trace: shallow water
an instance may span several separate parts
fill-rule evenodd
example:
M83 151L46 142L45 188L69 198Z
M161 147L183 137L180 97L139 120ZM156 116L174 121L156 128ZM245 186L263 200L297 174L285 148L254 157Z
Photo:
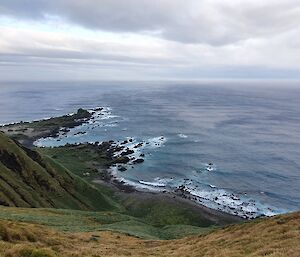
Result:
M169 190L184 183L192 194L201 197L201 203L233 213L236 206L261 214L272 214L300 209L300 89L291 87L287 82L282 82L281 87L256 83L235 83L234 87L226 83L193 85L188 83L175 84L157 83L73 83L26 83L10 84L0 83L0 123L4 123L37 119L73 112L80 107L89 108L100 106L107 106L106 113L93 124L74 129L68 137L63 137L60 141L52 140L41 140L38 144L54 146L66 143L103 141L108 140L122 140L132 136L136 142L146 141L154 142L142 148L140 152L145 154L145 162L118 174L131 183L142 188L160 190L162 184ZM164 141L156 145L157 139L163 135ZM207 170L207 163L213 163L211 172ZM87 131L84 135L72 135L79 131Z

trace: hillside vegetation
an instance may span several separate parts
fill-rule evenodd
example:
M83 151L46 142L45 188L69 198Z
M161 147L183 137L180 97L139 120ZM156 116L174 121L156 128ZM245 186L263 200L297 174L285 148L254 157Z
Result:
M36 152L23 147L19 144L6 136L0 132L0 205L20 207L43 207L64 208L86 210L111 210L117 206L113 201L103 194L95 187L70 172L66 169L49 158L42 156Z
M20 208L4 207L0 207L0 220L19 221L43 225L62 231L75 233L80 232L113 231L122 233L145 239L166 239L179 238L193 234L198 234L210 231L216 227L210 226L202 227L189 225L183 222L182 224L165 221L158 226L147 219L147 217L135 217L126 214L110 211L94 212L80 211L76 210L56 209ZM170 213L168 218L176 220L185 218L184 214L176 213ZM167 206L166 209L171 211L173 210L171 206ZM160 214L159 209L155 213Z
M300 247L300 212L297 213L282 215L271 218L260 219L242 224L233 225L204 234L185 238L177 240L160 241L156 240L144 240L123 234L108 231L80 232L76 233L62 232L44 226L12 221L0 221L0 256L11 257L25 257L30 256L34 257L77 256L134 256L138 257L143 256L148 256L209 257L237 257L242 256L299 257Z
M91 183L95 176L87 177L82 176L82 171L90 171L94 169L94 164L103 162L101 155L97 156L93 150L85 147L71 148L43 149L38 152L24 147L0 132L0 206L0 256L7 257L48 257L91 256L95 257L104 256L144 256L235 257L244 256L299 257L300 247L300 213L287 214L269 218L260 219L224 227L219 227L239 220L224 214L219 214L192 206L165 195L156 195L137 193L128 194L124 193L115 194L111 189ZM164 241L158 239L170 239Z
M88 164L92 161L102 163L101 155L95 155L94 151L88 147L78 148L75 152L72 147L62 148L63 152L56 152L56 156L67 156L62 159L58 158L54 159L47 155L26 148L0 132L0 205L20 208L10 209L0 208L0 218L21 221L33 222L57 228L61 230L79 232L83 231L106 230L117 231L147 239L169 239L209 231L220 225L236 222L232 217L226 218L218 218L218 215L212 215L196 208L192 208L179 202L154 195L139 200L135 195L126 194L126 199L110 189L99 184L92 184L90 178L77 176L73 172L83 176L76 168L77 164L83 171L90 168ZM68 153L73 153L68 159ZM72 169L71 173L67 168Z

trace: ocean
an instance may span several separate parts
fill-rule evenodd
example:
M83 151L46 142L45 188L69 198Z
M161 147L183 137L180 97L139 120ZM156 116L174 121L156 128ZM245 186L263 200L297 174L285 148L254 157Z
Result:
M127 171L121 172L116 169L111 170L122 180L140 189L154 191L173 190L182 184L203 205L242 216L247 212L256 216L283 213L300 209L300 84L282 81L274 83L262 81L250 82L219 82L210 82L64 82L0 83L0 124L22 121L28 121L61 115L74 112L79 108L105 107L105 113L94 123L90 123L74 129L66 136L58 140L49 138L40 140L35 143L40 146L55 146L70 143L104 141L110 140L121 141L132 138L134 143L147 142L137 153L144 154L145 162L127 167ZM79 131L85 131L86 134L74 135Z

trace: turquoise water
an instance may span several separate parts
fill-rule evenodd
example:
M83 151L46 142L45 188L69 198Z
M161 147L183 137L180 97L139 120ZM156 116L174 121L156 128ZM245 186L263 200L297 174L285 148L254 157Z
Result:
M0 101L0 123L39 119L74 112L79 107L90 108L101 106L107 107L106 113L94 123L76 129L60 139L49 139L38 141L42 145L53 146L67 143L103 141L112 139L121 141L127 138L133 138L134 142L151 142L138 151L145 154L145 162L128 168L127 172L114 171L127 182L143 190L171 190L182 184L196 197L198 202L214 208L241 215L253 216L263 214L268 215L300 209L300 90L286 82L278 83L274 86L263 83L236 83L232 85L228 83L191 84L187 83L106 83L102 82L86 83L45 83L35 83L1 84ZM207 170L207 163L213 163L211 172ZM86 134L73 136L79 131L85 131ZM163 141L157 141L163 136Z

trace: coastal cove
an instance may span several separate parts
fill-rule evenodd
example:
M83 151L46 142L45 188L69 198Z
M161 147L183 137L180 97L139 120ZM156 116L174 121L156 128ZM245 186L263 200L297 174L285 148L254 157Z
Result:
M109 171L121 182L141 191L168 192L177 189L177 193L208 207L243 217L251 218L259 216L290 212L299 209L300 197L298 187L300 181L298 153L300 132L298 90L292 87L284 91L279 89L275 92L268 90L273 85L259 88L253 84L245 84L240 88L225 84L195 85L172 85L149 83L102 83L73 83L71 93L68 83L33 83L24 91L20 91L17 84L2 85L1 98L1 110L7 110L0 115L0 123L4 124L22 121L40 120L44 117L63 117L68 113L72 114L79 109L91 110L100 105L102 114L94 119L64 131L60 131L58 137L47 137L47 133L37 135L27 142L27 146L33 143L46 146L60 146L88 142L108 142L112 140L118 145L125 141L124 148L136 151L131 157L145 161L132 165L118 164ZM11 108L6 101L9 97L12 103L20 103ZM288 188L282 184L290 183Z
M109 149L112 160L122 157L119 163L109 160L101 170L103 174L96 174L93 164L88 171L78 171L78 174L89 180L113 180L115 185L121 186L128 191L149 191L161 194L171 194L177 197L186 199L201 205L245 218L252 218L260 216L267 216L285 212L296 209L297 202L293 208L287 200L284 205L292 207L290 209L274 202L272 190L267 193L265 189L251 190L246 187L228 187L228 181L234 182L238 177L231 177L220 160L210 154L213 149L207 148L195 151L195 147L203 145L204 136L199 138L197 134L189 132L187 128L183 127L178 117L167 114L168 112L153 109L153 104L147 101L148 96L155 99L153 95L160 94L160 100L166 100L164 94L166 88L158 86L150 89L139 89L136 93L139 98L134 97L131 87L107 89L100 93L101 89L100 85L98 97L104 95L98 99L96 104L87 106L83 104L75 106L89 110L91 117L86 117L79 124L69 124L71 127L60 125L58 130L54 131L55 135L43 130L44 134L39 133L31 137L23 138L23 142L28 146L33 143L50 156L60 156L64 151L64 145L68 144L68 147L95 149L103 147L103 141ZM174 131L167 132L156 126L146 126L159 117L164 122L172 123L173 118L177 124ZM139 118L141 113L128 109L132 107L132 99L139 106L144 105L149 109L143 109L143 115L149 120L143 124L134 120ZM73 113L64 115L69 112L73 112L77 109L63 108L58 107L53 109L58 114L54 117L72 117ZM221 88L223 94L239 93L233 89ZM16 128L16 139L21 140L22 128ZM57 88L63 93L65 88L57 86L49 89L53 94ZM122 109L118 109L117 96L121 98L123 102ZM91 98L90 103L94 102L93 98L84 90L77 90L87 93L84 99ZM209 92L209 88L198 88L202 93ZM127 98L121 97L123 91L130 97ZM210 126L207 119L201 125ZM50 116L54 112L45 113L44 117ZM32 116L34 120L39 120L37 116ZM30 120L24 116L21 120ZM255 89L251 94L256 95ZM134 117L130 113L139 115ZM113 105L110 99L116 102ZM103 107L100 102L106 103ZM38 92L33 86L32 90ZM179 100L176 105L181 105ZM161 109L162 104L157 105ZM102 171L108 169L107 173ZM182 174L177 173L181 170ZM14 119L10 121L18 121Z
M204 141L195 138L187 128L169 127L169 131L163 130L164 126L146 126L142 123L134 122L134 117L120 113L120 109L98 101L94 106L79 105L76 109L62 109L55 115L45 112L44 118L39 119L31 113L29 118L22 118L20 123L15 118L0 127L0 191L1 215L0 234L1 253L5 256L21 256L25 254L43 254L50 257L68 253L71 257L74 250L65 245L70 238L78 240L76 251L89 256L90 252L100 253L114 242L114 245L138 239L139 245L145 243L144 250L149 246L155 251L157 244L162 244L166 240L175 246L182 241L185 246L190 239L198 247L191 252L181 253L177 256L198 256L200 251L214 257L217 250L208 253L204 245L212 245L208 241L213 238L224 251L228 251L230 243L223 244L224 240L239 240L232 251L239 249L239 256L255 252L271 252L281 241L291 253L297 252L297 246L288 246L298 240L299 213L270 216L289 211L272 207L276 202L272 201L268 204L251 192L228 187L220 186L225 174L223 170L224 165L218 159L206 156L205 151L191 153L193 144L202 145ZM150 111L140 117L149 118L155 123L158 114ZM59 246L48 239L60 237ZM249 238L245 240L239 238L241 233ZM264 192L260 191L258 196L269 196ZM163 122L173 116L157 120ZM182 124L176 117L174 124ZM206 179L220 177L213 182ZM230 163L237 163L237 159L232 159ZM265 180L266 186L271 181ZM285 203L290 209L289 201ZM140 113L140 109L133 114ZM106 247L99 247L99 243Z
M179 0L151 1L142 0L106 1L97 0L77 1L65 0L39 1L30 0L0 1L0 257L261 257L300 257L300 0L277 1L183 1Z
M106 107L98 107L94 109L86 110L80 108L76 112L61 116L27 122L13 123L1 126L1 131L30 148L35 149L42 154L50 157L90 183L96 183L107 186L113 190L121 199L138 199L137 202L143 202L145 198L149 202L165 202L188 207L199 213L207 219L212 220L220 225L239 221L242 219L220 211L216 211L198 203L197 198L193 197L190 192L184 189L184 184L174 190L166 188L166 184L150 183L140 180L140 185L136 186L123 178L117 172L126 172L129 167L133 168L137 165L143 163L145 155L141 150L146 147L154 148L161 147L165 141L163 136L147 142L135 142L134 138L129 138L121 142L115 142L112 140L105 142L80 142L73 144L68 143L60 146L54 146L46 147L40 142L47 142L47 140L61 142L62 138L68 138L70 132L71 136L83 135L88 133L80 130L88 124L92 124L97 126L97 118L106 120L110 113Z

